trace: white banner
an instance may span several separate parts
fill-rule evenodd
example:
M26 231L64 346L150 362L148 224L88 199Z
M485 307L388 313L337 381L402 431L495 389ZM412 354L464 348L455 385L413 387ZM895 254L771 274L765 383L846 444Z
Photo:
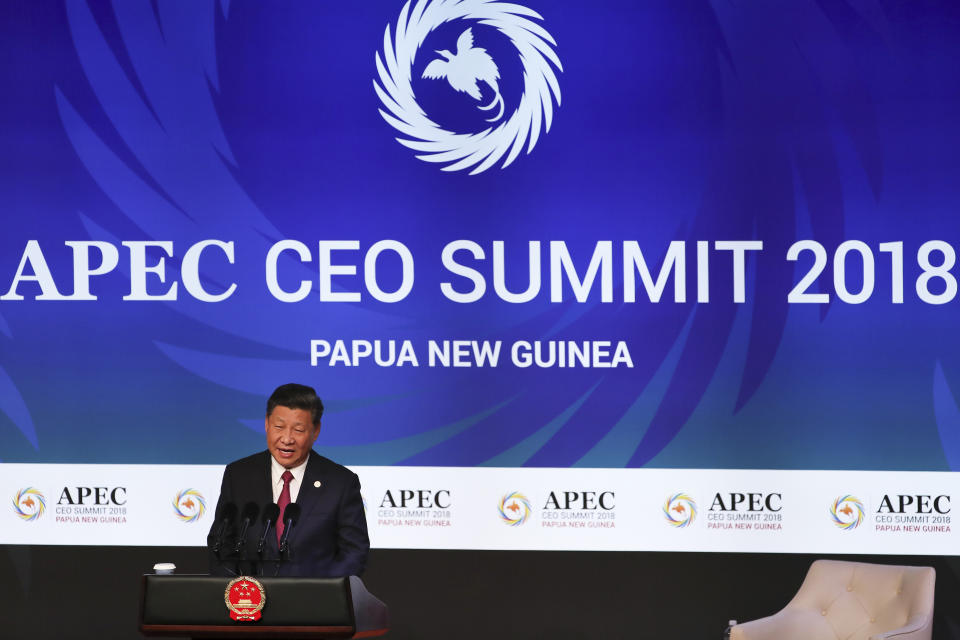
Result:
M605 469L353 467L360 476L372 546L378 548L512 550L688 551L926 555L954 555L960 547L951 517L960 481L956 473L912 472L642 469ZM0 544L172 546L203 546L213 518L223 467L218 465L88 465L0 464L0 492L10 500L0 519Z

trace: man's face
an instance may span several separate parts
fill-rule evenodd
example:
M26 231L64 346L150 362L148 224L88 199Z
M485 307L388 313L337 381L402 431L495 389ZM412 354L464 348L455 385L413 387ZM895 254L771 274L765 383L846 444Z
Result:
M277 406L265 420L265 428L268 448L274 459L285 468L293 468L304 462L307 458L311 449L319 434L319 424L316 428L312 423L310 411Z

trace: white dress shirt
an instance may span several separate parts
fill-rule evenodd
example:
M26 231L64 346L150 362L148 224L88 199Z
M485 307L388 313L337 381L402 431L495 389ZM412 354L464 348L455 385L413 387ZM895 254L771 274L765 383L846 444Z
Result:
M284 483L282 477L283 473L287 470L271 455L271 465L272 487L273 502L277 503L281 494ZM293 478L290 483L290 502L296 502L305 471L307 460L296 467L289 469L293 476Z

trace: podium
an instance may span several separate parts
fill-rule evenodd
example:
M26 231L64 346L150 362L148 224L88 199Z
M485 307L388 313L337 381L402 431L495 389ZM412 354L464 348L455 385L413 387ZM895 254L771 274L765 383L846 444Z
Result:
M355 576L339 578L269 577L254 578L263 586L265 597L260 619L255 621L233 621L225 602L227 588L232 578L202 575L148 575L142 577L139 622L140 632L147 636L187 636L195 638L368 638L385 635L389 628L387 607L367 591L361 580Z

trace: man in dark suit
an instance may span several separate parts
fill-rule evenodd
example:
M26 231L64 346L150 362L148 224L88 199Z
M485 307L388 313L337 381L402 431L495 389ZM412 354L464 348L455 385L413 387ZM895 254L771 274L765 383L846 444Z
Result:
M265 426L268 450L231 463L225 469L214 523L208 536L211 574L262 573L269 575L331 577L361 575L370 547L358 475L311 450L319 434L323 406L312 387L292 383L279 386L268 399ZM288 551L282 555L279 550L284 520L282 512L276 531L271 527L264 536L264 522L259 518L250 525L243 547L235 553L235 544L239 535L246 505L251 504L261 507L275 502L283 513L289 503L299 505L302 514L288 533ZM239 517L223 528L223 516L232 509L240 509ZM264 543L262 551L256 549L262 539Z

